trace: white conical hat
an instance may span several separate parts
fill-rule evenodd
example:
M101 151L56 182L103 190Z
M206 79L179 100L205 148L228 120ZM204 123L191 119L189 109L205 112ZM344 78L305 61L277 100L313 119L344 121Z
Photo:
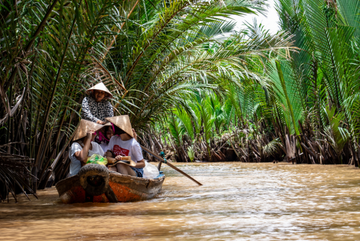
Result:
M99 130L104 126L87 120L83 120L83 118L80 122L80 123L75 132L75 134L73 140L74 141L78 140L86 136L89 131L94 132Z
M132 130L132 128L129 117L128 115L123 115L119 116L109 117L105 118L106 120L112 123L116 126L120 128L120 129L124 131L133 138L134 138Z
M113 96L109 90L108 91L107 87L101 82L97 84L87 90L86 93L88 93L88 94L94 90L100 90L105 92L109 95L108 98L112 98Z

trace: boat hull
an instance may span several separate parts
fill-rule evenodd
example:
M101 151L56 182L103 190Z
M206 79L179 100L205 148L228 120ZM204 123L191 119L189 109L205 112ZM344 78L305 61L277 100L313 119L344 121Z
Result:
M109 171L109 177L108 182L103 193L99 195L92 195L87 192L81 183L80 178L78 175L61 180L56 185L60 198L63 203L72 203L95 202L129 202L145 200L152 198L161 191L162 185L166 177L162 173L156 178L152 179L148 179L125 175L113 171Z

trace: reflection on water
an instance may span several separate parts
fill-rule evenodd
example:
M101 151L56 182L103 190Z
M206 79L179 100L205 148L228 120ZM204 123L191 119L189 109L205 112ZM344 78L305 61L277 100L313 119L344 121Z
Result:
M55 187L39 192L39 201L32 197L30 202L23 198L19 204L9 203L0 204L0 240L132 240L136 239L155 240L171 240L175 239L196 240L347 240L360 240L360 170L347 166L293 165L273 164L218 163L178 164L178 166L204 184L201 187L167 167L163 170L167 176L161 194L152 200L133 203L101 204L91 203L66 205L59 202Z

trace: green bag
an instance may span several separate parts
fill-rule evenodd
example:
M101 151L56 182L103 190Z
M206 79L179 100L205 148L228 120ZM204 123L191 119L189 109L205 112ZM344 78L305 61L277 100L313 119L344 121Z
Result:
M97 164L106 166L108 162L106 158L98 154L93 154L92 156L88 158L86 164Z

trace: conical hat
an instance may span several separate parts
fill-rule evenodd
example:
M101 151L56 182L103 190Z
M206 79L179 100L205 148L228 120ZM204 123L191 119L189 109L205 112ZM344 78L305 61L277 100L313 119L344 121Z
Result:
M81 119L80 123L75 132L75 134L73 140L74 141L78 140L86 136L89 131L93 132L97 131L103 127L103 125L97 124L93 122L86 120Z
M132 128L129 117L128 115L123 115L119 116L109 117L105 118L105 119L110 122L124 131L133 138L134 137L133 135Z
M87 90L86 93L90 94L90 92L92 92L94 90L98 90L106 92L109 95L108 98L112 98L113 96L109 90L108 91L107 87L101 82L97 84Z

